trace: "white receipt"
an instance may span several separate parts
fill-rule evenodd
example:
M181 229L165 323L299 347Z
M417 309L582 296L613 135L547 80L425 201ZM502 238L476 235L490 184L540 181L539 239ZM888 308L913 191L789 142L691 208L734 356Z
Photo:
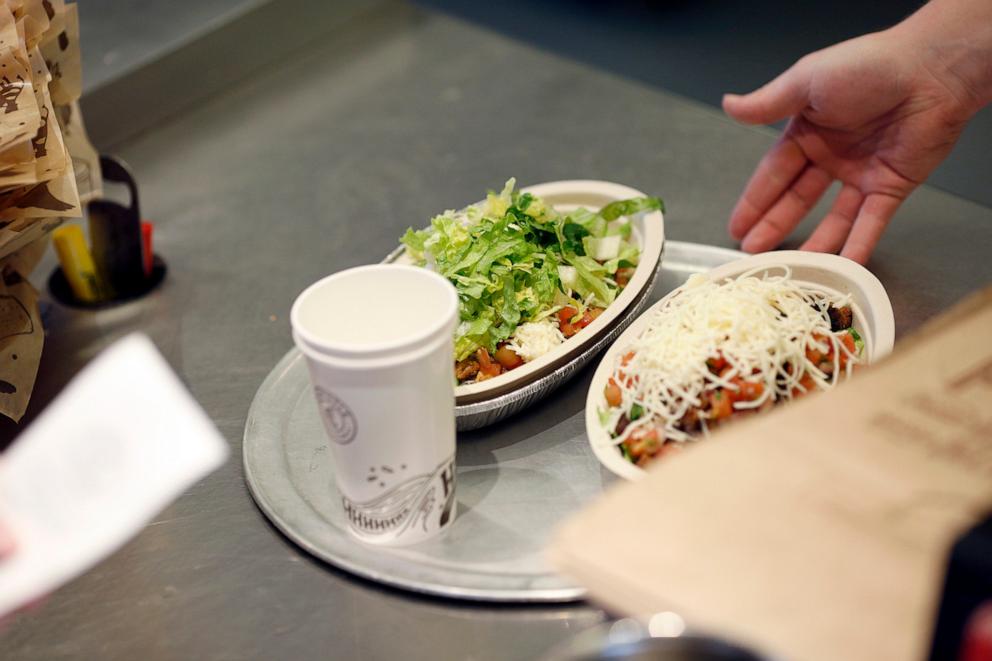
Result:
M229 452L225 441L146 336L130 335L112 346L90 363L0 457L0 523L14 540L15 550L0 559L0 615L47 594L97 563L133 537L151 518L195 482L222 464Z

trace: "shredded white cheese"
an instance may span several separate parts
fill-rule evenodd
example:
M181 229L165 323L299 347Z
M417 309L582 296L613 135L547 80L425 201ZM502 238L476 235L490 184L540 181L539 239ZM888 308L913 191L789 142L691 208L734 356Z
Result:
M507 346L526 362L530 362L539 357L549 352L565 340L557 324L548 317L539 321L528 322L518 326L512 338L508 341Z
M703 392L720 387L735 389L730 380L737 376L763 385L763 393L757 400L735 402L735 409L757 408L774 399L792 399L794 389L806 390L799 384L807 374L820 389L830 388L836 381L806 358L806 348L817 347L826 355L833 344L833 373L838 374L840 351L848 355L847 375L857 360L831 330L826 308L850 305L850 300L791 280L791 270L781 266L782 275L765 273L759 278L756 270L717 284L703 275L695 275L656 312L640 336L618 356L613 375L621 390L623 401L608 423L612 428L621 413L637 403L644 407L645 415L628 426L615 442L622 442L638 429L649 425L664 427L666 439L682 441L690 436L676 426L689 410L703 406ZM706 360L722 354L731 369L722 378L710 372Z

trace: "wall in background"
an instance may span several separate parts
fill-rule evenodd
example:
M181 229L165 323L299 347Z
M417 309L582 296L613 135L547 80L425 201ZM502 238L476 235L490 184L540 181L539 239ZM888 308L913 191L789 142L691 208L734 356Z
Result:
M771 79L803 55L837 42L893 25L923 4L920 0L826 0L814 1L776 0L615 0L610 2L589 0L508 0L498 3L484 3L471 0L416 0L419 5L455 15L548 50L718 107L723 93L751 91ZM930 177L931 185L992 207L992 188L989 184L992 158L992 108L986 108L971 122L949 159Z
M166 0L79 0L79 8L84 90L94 89L180 47L187 41L222 26L236 16L266 0L186 0L177 2Z
M723 92L751 90L769 80L807 52L896 23L922 3L918 0L829 0L797 2L793 0L678 0L666 2L659 0L507 0L497 3L468 0L415 0L419 6L460 17L536 46L718 107ZM198 0L194 2L170 2L166 0L81 0L80 7L85 90L94 90L158 58L272 0ZM930 184L992 207L992 186L988 186L992 145L992 110L986 108L968 127L953 154L932 176ZM323 2L314 14L328 13ZM306 15L293 18L305 22Z

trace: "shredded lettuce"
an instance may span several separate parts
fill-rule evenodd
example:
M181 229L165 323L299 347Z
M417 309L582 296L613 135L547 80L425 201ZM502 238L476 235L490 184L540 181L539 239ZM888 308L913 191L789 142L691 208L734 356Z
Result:
M630 216L643 211L654 210L659 210L664 212L664 204L661 198L647 196L645 197L635 198L624 200L619 200L606 205L599 211L599 215L607 221L612 221L624 216Z
M645 197L613 202L597 212L581 208L563 214L536 196L515 190L515 180L510 178L500 193L490 192L484 201L459 212L449 210L433 218L429 227L419 230L408 229L400 240L416 263L434 270L449 279L458 291L460 320L455 333L456 360L464 359L481 347L493 352L500 343L509 339L521 323L541 319L562 306L563 295L579 310L591 305L607 307L620 291L612 276L619 267L636 266L640 250L630 241L630 223L614 222L620 217L663 207L660 198ZM588 248L600 248L599 258L609 257L602 263L586 253ZM573 277L566 285L560 281L560 266ZM614 256L614 239L600 241L609 235L620 239ZM611 248L605 253L601 249L605 245Z
M865 343L859 333L852 327L848 329L849 334L851 335L854 341L855 345L855 352L856 356L861 357L864 351Z

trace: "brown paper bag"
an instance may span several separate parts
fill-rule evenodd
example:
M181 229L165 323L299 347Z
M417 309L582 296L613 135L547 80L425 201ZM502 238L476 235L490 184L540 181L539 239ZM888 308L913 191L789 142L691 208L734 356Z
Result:
M71 104L80 98L82 90L82 78L79 39L78 10L75 4L68 5L58 2L55 7L55 17L52 21L52 27L40 44L40 48L52 78L50 89L53 104L58 107Z
M5 224L0 223L0 260L24 248L43 237L64 222L64 217L55 217L16 219Z
M0 280L0 414L18 420L23 414L34 382L43 340L35 293L25 280L44 245L43 238L66 218L81 215L81 192L85 201L100 195L102 186L98 156L86 136L77 103L81 90L78 17L75 4L65 4L63 0L5 0L0 3ZM81 173L77 187L76 168Z
M80 205L103 196L102 175L99 163L99 155L90 141L86 132L78 102L74 102L70 105L61 107L57 112L64 142L72 161L71 166L74 173Z
M0 280L0 368L0 413L18 422L23 415L33 389L44 341L44 335L37 303L37 293L26 279L12 269L6 269Z
M54 15L54 10L50 0L24 0L14 14L18 24L23 26L24 39L28 48L36 46L42 39L49 29L51 19Z
M0 152L35 135L40 125L40 112L34 91L26 54L23 63L14 50L0 51ZM0 8L0 31L2 31L3 12Z

